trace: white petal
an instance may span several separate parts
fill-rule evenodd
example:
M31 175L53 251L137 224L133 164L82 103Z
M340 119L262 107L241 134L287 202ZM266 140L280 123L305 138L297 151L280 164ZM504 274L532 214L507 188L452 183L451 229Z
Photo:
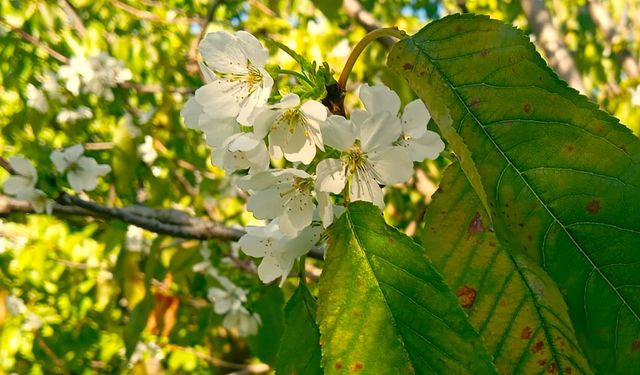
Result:
M68 181L72 189L77 192L86 191L84 190L90 191L94 189L97 185L97 178L82 172L78 170L69 171L67 175Z
M282 113L278 110L274 110L263 108L256 116L253 126L253 130L256 137L260 138L264 138L269 132L273 126L275 122L277 117Z
M359 130L362 126L363 123L371 117L373 117L371 113L361 109L354 109L351 113L350 118L353 123L354 123L356 130L357 130L356 135L357 138L361 138L361 136L359 132Z
M196 97L191 96L182 109L180 113L184 120L187 127L193 129L200 129L200 116L204 114L202 107L195 98Z
M410 153L413 161L421 161L427 158L433 160L435 160L444 149L445 145L438 134L429 130L422 138L404 140L402 143Z
M221 147L227 139L236 134L240 131L235 120L215 120L215 126L211 126L207 124L202 126L207 144L212 147ZM207 115L203 115L200 119L205 118L211 118Z
M200 69L200 70L204 79L205 83L209 83L217 79L217 77L213 71L201 61L198 62Z
M36 177L37 181L37 172L31 161L21 156L14 156L9 159L9 164L14 170L18 174L25 177Z
M340 151L345 151L352 146L356 138L356 126L350 121L341 116L331 115L320 127L324 143Z
M383 112L375 116L372 116L362 123L360 130L360 138L362 142L362 149L367 153L391 146L400 137L401 133L400 120L396 117L391 115L387 112Z
M300 105L300 99L298 95L294 93L291 93L284 96L279 103L273 105L272 108L281 109L287 109L294 108Z
M317 191L316 196L318 203L317 209L321 220L323 224L323 227L327 228L331 224L333 220L333 205L331 201L330 196L328 193Z
M375 115L379 114L386 111L393 116L397 115L401 104L400 99L396 93L386 86L381 84L377 84L373 86L364 84L360 86L359 95L360 100L362 101L367 111Z
M248 151L253 149L257 147L262 141L262 140L254 136L250 133L241 133L236 136L234 136L233 140L229 143L228 147L231 152L240 151Z
M285 158L292 162L301 162L307 165L312 161L316 153L316 147L314 142L306 136L305 131L301 126L297 126L294 130L293 134L291 134L286 144L283 148Z
M408 153L401 147L390 147L370 154L367 162L375 172L374 176L380 184L387 185L404 182L410 179L413 173L413 164L409 157Z
M352 201L366 201L371 202L382 209L384 208L383 192L376 181L369 175L364 174L358 170L352 178L349 188L349 196Z
M268 238L263 236L264 228L248 227L247 230L247 234L243 235L238 242L242 251L246 254L253 257L263 257L267 254L272 252L272 248L276 241L274 239ZM250 229L258 229L258 231L252 230L251 232Z
M308 120L313 122L320 123L326 120L327 116L327 108L321 103L317 101L313 100L308 100L300 106L300 110L305 116Z
M417 99L406 105L402 117L402 129L405 134L413 138L418 138L425 134L430 117L430 114L421 99Z
M302 194L296 192L290 199L285 208L286 209L280 221L280 227L282 231L286 236L291 237L295 236L300 231L311 224L313 216L314 206L312 198L310 194ZM285 224L287 227L285 230Z
M276 278L288 275L289 272L292 266L292 261L291 265L283 264L282 265L281 260L273 256L264 257L258 268L258 275L260 279L264 283L269 283L275 280Z
M249 171L250 175L251 174L266 170L269 168L270 162L268 151L266 146L264 142L261 140L257 147L247 152L247 157L251 164Z
M273 187L275 188L258 191L251 195L247 202L247 210L251 211L257 219L272 219L277 217L282 214L285 209L285 198L281 195L283 188Z
M65 158L63 152L62 152L58 150L53 150L50 156L51 160L54 164L56 168L60 173L64 172L69 165L69 163Z
M8 178L8 179L4 181L3 186L3 190L6 194L11 195L16 195L23 191L33 189L35 182L31 179L22 176L14 175Z
M199 88L195 93L195 98L202 107L204 112L213 118L219 119L232 118L236 117L240 110L239 103L245 98L246 94L244 88L245 84L240 81L216 80Z
M75 145L70 147L64 150L63 152L65 159L71 162L77 161L82 155L84 153L84 149L82 144L77 144Z
M260 42L251 34L245 31L238 31L234 34L240 43L240 47L248 58L250 62L254 65L258 67L263 67L267 62L269 54L268 50L262 46Z
M199 45L199 51L209 67L216 71L223 73L239 73L246 72L247 68L247 58L239 43L237 38L231 34L225 31L216 31L218 32L208 33Z
M325 159L318 163L316 171L317 176L316 179L316 188L322 192L329 192L337 194L343 190L346 183L345 167L340 160L334 159Z

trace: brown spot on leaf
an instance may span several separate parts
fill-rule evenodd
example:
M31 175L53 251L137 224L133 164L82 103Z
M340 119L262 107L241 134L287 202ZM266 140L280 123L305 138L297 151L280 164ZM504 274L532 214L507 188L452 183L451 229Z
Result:
M469 225L468 230L469 235L477 234L482 232L484 231L484 227L481 214L477 211L476 213Z
M407 63L404 64L403 67L404 70L412 70L414 66L413 64L407 62Z
M634 352L640 351L640 340L636 340L638 339L634 340L633 339L631 346L631 351Z
M463 29L462 26L458 25L457 25L455 29L456 32L460 32L464 30Z
M536 362L539 366L544 367L546 364L546 360L544 359L540 359L542 360L539 360Z
M532 334L532 332L531 327L527 326L522 330L521 335L521 339L525 339L525 340L530 338Z
M352 316L355 318L359 318L361 315L359 311L356 310L352 312Z
M547 368L547 372L553 374L557 373L558 367L557 369L557 364L554 362L551 362Z
M532 346L531 350L533 353L537 353L542 351L543 349L544 351L544 344L542 341L538 341Z
M575 147L574 145L569 143L570 144L566 144L563 148L567 153L573 153L575 151Z
M457 294L458 298L460 305L464 308L470 308L473 306L477 293L476 289L467 286L463 286L457 289L456 296Z
M334 369L341 369L343 365L342 364L341 362L336 362L334 367L336 368Z
M389 238L388 241L389 244L391 244L395 243L395 239L391 238Z
M489 53L489 50L485 49L481 51L480 54L482 57L486 57Z
M568 366L567 365L564 369L565 373L567 374L571 374L572 372L572 368Z
M528 102L524 104L523 109L525 113L530 113L532 110L532 105Z
M353 368L353 372L357 372L363 369L364 367L365 366L361 363L355 363L354 367Z
M595 214L599 212L601 208L600 201L595 199L588 203L586 207L587 211L591 214Z
M494 242L489 242L489 246L492 247L496 247L496 243Z
M481 102L481 99L478 97L473 97L470 102L469 104L473 109L477 109L479 106Z

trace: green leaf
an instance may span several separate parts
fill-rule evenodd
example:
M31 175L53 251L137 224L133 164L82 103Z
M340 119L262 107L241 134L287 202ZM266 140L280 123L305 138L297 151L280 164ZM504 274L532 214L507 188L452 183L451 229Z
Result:
M375 206L366 202L356 202L348 206L339 220L331 227L325 265L319 284L319 296L317 318L320 328L324 369L327 374L357 371L374 374L427 374L431 373L480 374L495 374L495 369L480 337L470 325L457 300L424 255L423 249L408 237L385 223L381 213Z
M505 374L534 373L545 371L566 374L587 374L592 373L575 337L566 305L557 287L544 271L527 257L510 253L497 240L495 234L488 226L482 204L457 163L447 168L440 186L444 188L436 192L423 220L426 226L422 238L425 251L448 285L455 291L460 303L467 313L471 323L483 337L486 346L500 372Z
M546 65L526 36L508 25L480 16L464 15L448 17L427 26L417 34L396 44L390 53L388 64L403 76L431 110L444 104L452 120L452 125L470 152L486 193L497 235L510 250L521 250L537 261L558 285L567 303L578 338L596 370L605 373L631 373L640 368L640 252L640 148L640 142L629 130L561 81ZM461 152L457 144L451 143L455 152Z
M315 375L322 375L320 343L320 334L315 321L316 317L316 301L306 286L301 283L287 303L284 310L285 318L285 330L280 345L276 369L277 374L282 375L302 374Z
M252 310L260 315L262 323L259 328L257 335L249 337L247 340L253 354L269 365L275 365L278 351L277 343L279 342L284 330L284 317L283 313L284 299L281 288L280 289L276 283L263 289L257 302L252 305Z

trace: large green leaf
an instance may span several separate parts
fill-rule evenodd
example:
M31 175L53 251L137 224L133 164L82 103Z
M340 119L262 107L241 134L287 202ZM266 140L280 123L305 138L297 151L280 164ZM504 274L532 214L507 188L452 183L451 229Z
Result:
M490 374L496 371L480 337L471 326L453 294L425 256L422 248L405 235L385 223L380 211L370 203L356 202L348 206L339 220L331 227L325 264L319 285L319 296L317 318L320 329L324 370L328 374L360 371L364 374L424 374L437 373L460 374Z
M520 249L539 262L556 282L565 298L579 339L597 370L606 373L631 373L640 367L640 188L640 142L629 130L565 84L548 68L524 35L511 27L485 17L466 15L448 17L429 25L417 34L398 43L391 52L388 61L391 68L401 73L433 112L447 111L457 132L466 144L482 181L498 236L511 249Z
M446 282L456 293L472 324L481 334L497 368L502 374L519 373L530 374L546 370L551 372L555 369L558 373L587 374L591 372L579 346L567 312L567 308L557 287L544 271L527 257L510 253L497 241L495 234L488 226L483 206L457 163L448 168L441 183L444 189L436 192L425 216L426 225L422 238L425 251Z
M316 315L316 302L305 284L301 283L287 303L284 310L285 318L285 330L279 347L276 371L278 375L291 375L295 374L322 375L320 343L320 334L315 321Z

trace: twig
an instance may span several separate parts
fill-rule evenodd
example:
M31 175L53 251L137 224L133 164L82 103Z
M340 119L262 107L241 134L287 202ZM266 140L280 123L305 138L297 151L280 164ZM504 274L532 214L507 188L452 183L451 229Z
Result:
M205 79L200 70L197 60L197 52L198 46L200 42L205 36L208 24L212 21L215 14L217 8L220 3L220 0L212 0L210 7L206 16L199 24L200 30L197 37L192 40L189 50L187 54L187 61L188 59L187 69L190 73L199 72L203 81L206 80Z
M348 16L357 22L369 32L373 31L382 27L379 21L370 13L366 10L358 0L344 0L342 7ZM394 39L390 37L384 37L377 40L385 47L390 48L395 43Z
M44 49L47 53L55 59L65 64L69 63L69 58L68 58L52 48L38 38L30 34L19 28L13 26L8 23L4 20L0 18L0 23L5 25L11 31L19 35L23 39L29 42L37 47Z
M75 29L78 33L80 37L84 37L86 33L86 29L80 17L73 6L69 1L65 0L59 0L58 2L60 6L67 15L72 22Z

